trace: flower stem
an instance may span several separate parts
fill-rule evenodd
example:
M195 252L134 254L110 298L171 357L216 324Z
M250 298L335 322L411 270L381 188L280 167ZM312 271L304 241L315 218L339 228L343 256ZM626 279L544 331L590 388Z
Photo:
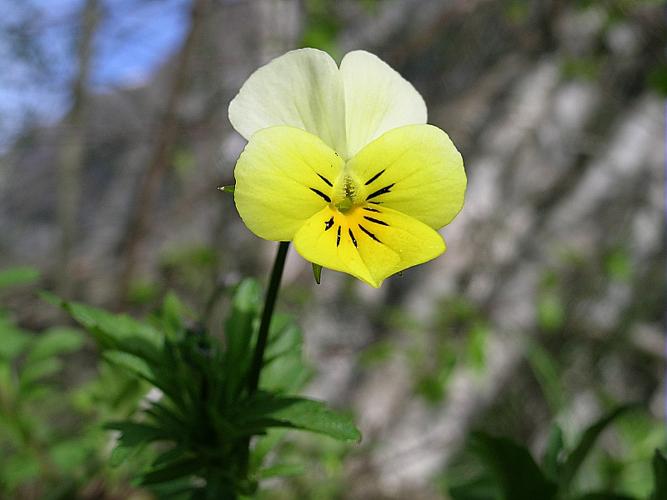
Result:
M256 392L259 383L260 375L263 364L264 352L267 344L271 320L275 304L279 290L285 262L289 246L289 242L280 242L274 263L267 291L256 343L253 360L249 374L248 385L249 394Z

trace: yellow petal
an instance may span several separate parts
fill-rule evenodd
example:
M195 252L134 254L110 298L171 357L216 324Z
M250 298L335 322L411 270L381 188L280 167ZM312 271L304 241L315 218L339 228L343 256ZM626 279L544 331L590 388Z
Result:
M288 52L256 70L247 80L229 106L229 119L235 129L248 140L256 131L272 126L285 125L300 128L318 136L333 149L342 153L345 151L345 108L341 74L335 62L325 51L307 48Z
M410 124L425 124L427 120L427 111L423 98L408 81L378 57L365 51L354 51L347 54L343 59L340 66L345 94L345 115L347 142L347 158L351 158L363 147L388 130Z
M328 206L309 219L295 235L294 244L297 251L307 260L328 268L350 274L374 287L379 287L384 279L402 270L433 259L445 251L445 243L438 233L426 225L397 211L386 208L358 207L344 214Z
M366 199L372 206L385 207L397 210L426 224L434 229L438 229L449 223L462 208L466 184L466 179L461 156L445 132L431 125L412 125L394 129L384 134L360 151L348 164L346 168L363 184L366 191Z
M335 152L314 135L293 127L279 126L261 130L254 134L236 164L234 199L241 218L250 230L260 237L277 241L290 241L298 229L311 217L327 205L331 195L331 185L341 170L343 162Z

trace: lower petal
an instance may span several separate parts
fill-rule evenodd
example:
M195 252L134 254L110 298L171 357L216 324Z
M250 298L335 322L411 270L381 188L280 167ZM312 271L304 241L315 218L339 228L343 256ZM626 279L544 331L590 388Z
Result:
M379 287L384 279L405 269L431 260L445 251L445 242L439 234L424 223L391 209L370 207L358 207L344 214L327 207L308 220L295 235L294 244L297 251L307 260L331 269L348 273L374 287Z

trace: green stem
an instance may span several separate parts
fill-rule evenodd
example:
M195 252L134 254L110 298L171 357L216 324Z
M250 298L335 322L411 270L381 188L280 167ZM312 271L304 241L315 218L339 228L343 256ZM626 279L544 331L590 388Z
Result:
M264 352L267 344L270 325L275 304L279 290L285 262L289 246L289 242L280 242L274 263L266 296L252 364L249 374L248 387L250 394L256 392L259 383L260 375L263 365Z

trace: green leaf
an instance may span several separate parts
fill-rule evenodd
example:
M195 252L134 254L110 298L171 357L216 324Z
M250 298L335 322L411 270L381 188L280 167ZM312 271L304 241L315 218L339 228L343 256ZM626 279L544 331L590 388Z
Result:
M638 404L625 404L617 407L605 415L585 430L575 448L568 454L563 463L560 473L560 484L564 491L568 489L584 461L588 455L600 434L617 418L625 413L638 407Z
M482 459L490 469L499 484L503 500L551 500L556 498L557 487L555 483L547 479L537 465L527 449L516 444L507 438L492 436L478 432L472 435L472 443L473 449Z
M542 461L542 467L546 475L552 480L558 481L561 463L561 458L564 448L563 431L558 425L554 424L551 429Z
M191 316L187 308L178 298L174 293L169 292L165 298L161 309L160 320L162 329L169 338L173 340L180 338L185 330L185 326L183 324L183 319Z
M199 459L193 458L183 458L167 464L159 468L155 468L143 475L140 481L140 485L151 485L170 481L192 475L201 469L202 465Z
M235 190L235 185L221 185L216 188L219 190L219 191L228 193L233 194Z
M262 469L258 471L257 475L259 479L265 479L275 477L286 477L300 475L304 473L305 469L302 464L278 464Z
M530 366L551 409L554 414L558 413L564 406L564 392L561 379L559 367L553 356L537 342L529 341L526 352L526 356Z
M312 265L313 275L315 280L318 285L321 284L321 280L322 266L314 263L312 263Z
M62 471L72 472L84 464L90 456L92 449L85 438L78 438L70 439L51 445L50 450L51 461Z
M20 379L21 387L25 388L42 380L43 379L55 374L63 368L63 362L57 358L48 358L46 359L41 359L25 365L20 374Z
M538 303L538 323L541 328L548 332L553 332L558 330L563 326L566 315L563 303L558 294L553 290L549 290L543 292L539 298Z
M22 484L34 481L40 476L40 469L41 465L37 458L32 454L24 451L4 458L3 459L2 467L3 493L7 487L10 491Z
M654 477L654 490L651 497L651 500L667 500L667 459L663 453L659 450L656 449L652 462Z
M264 393L259 393L249 401L237 408L237 415L240 427L259 423L268 427L289 427L313 432L329 436L335 439L343 441L360 442L361 434L349 418L332 411L322 402L298 397L288 397L274 396Z
M485 365L487 340L489 332L488 328L482 324L476 324L471 329L467 338L467 360L471 367L478 373L482 372Z
M283 428L279 429L275 428L267 430L266 434L258 438L254 447L251 453L251 462L254 469L259 469L263 461L266 457L278 444L284 437L288 430Z
M39 360L62 354L73 352L79 349L82 345L84 341L84 337L80 331L74 329L61 327L57 327L50 329L39 335L33 344L27 358L28 362Z
M160 351L165 337L158 331L149 325L123 314L115 315L103 310L78 303L60 301L60 305L79 323L93 335L103 349L117 350L126 352L156 363L160 363Z
M493 478L488 475L483 474L465 483L454 486L450 486L448 490L450 496L452 500L495 500L498 496L498 488Z
M574 500L638 500L637 498L621 494L617 494L608 492L590 492L580 496L574 497Z
M8 287L29 284L38 280L40 276L39 271L32 267L26 266L21 266L19 267L13 267L0 271L0 289Z
M305 365L302 355L302 349L303 335L301 330L296 324L291 316L283 314L275 314L271 322L268 343L265 354L265 363L261 373L260 387L268 392L294 393L303 387L311 374L311 370Z
M29 333L17 327L7 318L1 315L0 316L0 359L12 360L21 354L26 348L30 342L31 338Z
M261 288L257 281L252 279L245 279L238 285L232 299L231 313L225 323L225 332L226 348L223 361L227 382L225 386L225 393L227 402L233 401L245 385L246 375L252 359L252 341L255 329L255 323L262 306L262 297Z
M102 354L104 359L111 364L124 369L128 372L138 377L163 390L164 392L163 386L152 370L149 364L139 357L120 351L107 351Z
M109 460L109 465L114 468L118 467L127 461L129 457L138 452L139 448L130 448L118 445L112 450Z
M127 421L121 421L117 422L111 422L104 425L105 429L120 431L121 435L119 439L120 446L131 447L156 441L165 439L169 437L161 428L142 423Z
M157 468L165 464L179 460L183 458L186 452L181 446L176 446L163 452L154 459L152 463L153 468Z

